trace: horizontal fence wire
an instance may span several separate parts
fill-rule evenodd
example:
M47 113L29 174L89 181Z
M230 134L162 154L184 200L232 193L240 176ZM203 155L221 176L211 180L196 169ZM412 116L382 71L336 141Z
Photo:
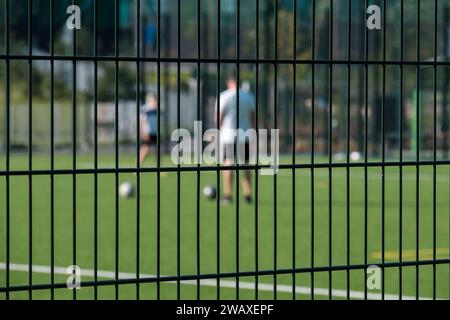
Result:
M351 265L346 265L320 266L312 268L282 269L272 270L248 271L236 273L234 272L229 273L192 275L173 276L143 277L138 280L136 279L102 280L98 281L86 281L82 282L82 287L107 286L112 286L119 284L154 283L165 283L180 281L192 281L214 279L226 279L240 277L263 276L286 275L290 275L294 272L297 274L330 272L352 270L365 270L372 265L354 264ZM450 263L450 259L438 259L434 260L406 261L400 263L398 262L386 263L384 265L378 264L376 265L383 268L410 267L440 265L445 265ZM9 292L33 290L44 290L53 288L56 289L67 288L67 283L52 284L38 284L30 286L24 285L11 286L8 288L0 288L0 292Z
M378 60L370 59L364 60L354 59L350 60L344 59L296 59L280 58L276 59L264 58L259 59L245 58L191 58L185 57L179 58L165 57L157 58L153 57L123 56L114 57L108 56L69 55L55 55L13 54L8 55L0 54L0 59L7 61L19 60L52 61L81 61L130 62L137 62L135 61L154 63L190 63L215 64L219 63L224 64L246 64L293 65L349 65L388 65L419 66L427 67L428 66L446 66L450 65L450 61L401 60Z
M169 172L175 172L180 171L185 172L208 171L214 171L218 170L222 171L237 170L242 171L260 169L268 169L272 166L259 164L251 165L245 165L243 164L238 167L233 165L221 165L219 169L215 166L206 165L198 167L197 166L173 167L166 166L156 167L143 167L139 168L131 167L106 168L66 169L56 169L52 171L44 169L0 171L0 176L12 176L43 175L66 175L75 173L80 174L109 173L133 173L138 172L142 173ZM396 167L437 166L445 166L450 164L450 160L422 160L418 161L405 161L401 162L397 161L375 162L362 162L340 163L333 162L317 163L312 164L308 163L284 164L280 164L278 168L282 170L290 169L333 168L344 168L349 167L353 168L388 167Z

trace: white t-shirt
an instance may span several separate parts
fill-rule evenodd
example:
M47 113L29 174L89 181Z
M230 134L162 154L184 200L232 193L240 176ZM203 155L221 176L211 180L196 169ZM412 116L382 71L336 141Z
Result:
M237 95L235 89L229 89L221 93L220 98L220 111L222 114L222 124L220 132L220 141L227 144L235 142L237 125L238 118L237 117ZM239 91L239 129L246 131L251 128L252 122L251 116L255 108L255 102L253 96L249 93L243 91ZM245 142L246 137L240 134L239 137L239 143Z

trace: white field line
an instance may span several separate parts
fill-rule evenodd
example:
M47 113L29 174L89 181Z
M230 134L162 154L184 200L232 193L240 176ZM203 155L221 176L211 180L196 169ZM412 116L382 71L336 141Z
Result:
M22 272L29 272L29 265L25 264L15 264L11 263L9 266L11 271ZM46 274L51 274L51 270L50 266L32 265L32 272ZM97 274L99 278L115 279L115 271L110 271L98 270ZM220 279L220 287L235 289L237 282ZM239 281L239 289L255 290L255 283L249 282ZM311 287L306 287L296 286L294 291L298 294L311 295ZM215 279L204 279L200 281L200 286L212 287L216 287L217 283ZM347 298L347 290L332 289L332 297ZM258 291L264 291L273 292L273 284L258 283ZM329 289L323 288L314 288L314 296L329 296ZM118 272L119 279L136 279L136 273ZM292 293L292 286L288 285L283 285L277 284L277 292ZM351 299L364 299L364 292L351 290L349 293ZM88 277L94 277L94 270L86 269L81 269L81 276ZM381 293L367 293L368 300L381 300ZM60 275L67 275L66 268L54 266L54 273ZM385 300L398 300L400 296L393 294L385 294ZM181 281L183 285L197 285L197 280ZM140 274L140 278L150 278L156 276L149 274ZM402 296L402 300L415 300L414 296ZM0 270L6 270L6 263L0 263ZM430 298L423 297L419 297L420 300L430 300ZM177 283L173 281L169 283Z

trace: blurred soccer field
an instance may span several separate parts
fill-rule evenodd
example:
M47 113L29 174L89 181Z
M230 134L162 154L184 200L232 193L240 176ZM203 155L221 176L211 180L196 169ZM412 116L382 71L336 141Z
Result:
M333 266L347 265L347 231L350 237L349 263L353 265L363 264L365 255L365 233L364 168L352 168L350 174L350 201L349 230L347 230L346 168L333 169L332 182L331 223L330 225L328 169L315 169L314 190L311 190L311 169L297 169L295 176L295 268L307 268L311 267L311 231L314 239L314 267L329 267L330 247ZM28 176L10 176L11 252L11 286L28 285L29 275L24 269L29 262L29 211ZM33 284L50 284L50 275L45 267L50 267L50 176L35 174L32 178L32 262L36 269L32 276ZM142 173L141 178L139 271L147 276L157 274L157 178L155 173ZM177 276L177 172L171 172L161 177L160 200L160 214L161 276ZM76 175L76 247L77 265L84 271L94 270L94 177L90 174ZM182 275L197 275L197 243L197 174L193 172L181 172L180 266ZM55 266L63 268L73 264L73 205L72 174L55 175L54 212ZM98 270L111 272L115 271L115 174L98 174ZM293 219L292 170L282 169L277 177L277 257L276 268L281 269L292 269ZM274 178L270 176L259 176L258 229L258 267L260 271L274 269ZM381 167L368 167L367 258L369 264L381 263L382 235ZM399 168L387 166L385 178L385 262L396 262L399 258ZM136 273L137 256L136 248L137 234L136 197L119 200L119 271L126 273ZM419 185L419 228L420 260L433 259L433 166L421 166ZM200 258L200 273L213 274L217 272L217 203L200 196ZM403 199L402 222L403 261L414 261L416 257L416 167L405 167L403 171ZM449 198L450 172L448 166L437 166L436 223L437 258L449 259ZM244 203L241 195L239 210L239 272L255 271L255 207ZM236 273L236 208L234 203L230 206L220 206L220 273ZM6 235L6 180L3 175L0 180L0 287L5 287ZM436 283L437 297L449 299L449 265L436 265ZM419 274L419 297L432 297L433 279L433 266L421 266ZM402 289L405 296L416 296L416 266L403 267ZM328 298L329 271L314 272L315 299ZM385 293L395 295L399 294L399 267L385 268ZM350 270L350 288L355 299L364 292L365 270ZM277 275L278 299L292 299L292 274ZM308 292L311 285L311 272L296 274L297 299L310 299ZM257 277L260 285L259 299L273 299L273 275ZM240 299L253 299L255 277L241 277ZM332 272L332 288L338 290L347 290L347 270ZM215 278L201 283L200 294L201 299L216 299ZM235 277L224 279L220 292L222 299L234 299L236 292L234 285ZM177 298L177 283L162 283L161 288L161 299L173 299ZM181 299L193 299L197 298L197 287L194 282L181 284ZM136 298L136 284L119 285L119 299L132 299ZM11 170L28 170L28 156L13 154ZM156 299L156 284L140 284L140 299ZM33 154L33 169L49 169L49 156L41 154ZM216 185L216 173L212 171L200 174L200 192L205 185ZM114 286L98 286L98 298L103 299L114 299ZM57 154L57 168L71 169L72 156ZM77 168L93 168L92 156L78 155ZM83 287L76 292L79 299L93 299L94 287ZM135 167L133 154L121 155L120 166ZM58 299L71 299L73 293L67 289L57 289L54 296ZM114 167L114 156L100 155L101 167ZM32 293L34 299L46 299L50 297L50 290L39 290ZM120 182L128 181L136 183L136 175L124 173L119 176ZM12 292L11 299L28 299L28 292ZM311 228L311 191L314 191L314 229ZM65 283L68 276L57 273L55 283ZM345 293L335 290L333 299L345 299ZM98 279L111 280L109 273L101 272ZM163 158L162 166L173 166L169 158ZM91 281L92 277L83 275L82 281ZM379 294L382 290L369 290L369 294ZM3 156L0 170L5 170ZM287 157L282 159L288 164L291 159Z

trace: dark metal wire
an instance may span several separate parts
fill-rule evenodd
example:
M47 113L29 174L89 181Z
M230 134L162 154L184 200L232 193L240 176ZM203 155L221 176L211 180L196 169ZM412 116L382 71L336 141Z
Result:
M433 131L433 161L436 162L437 158L437 68L435 65L433 68ZM434 163L433 168L433 260L436 260L437 256L436 252L437 242L437 230L436 203L437 194L436 187L437 182L436 175L436 166ZM436 0L434 2L434 61L437 61L437 50L438 22L438 1ZM432 298L436 301L436 266L437 265L433 264L433 291Z
M53 286L55 282L54 275L55 262L54 219L54 175L50 175L50 270L50 281ZM54 140L55 136L54 131L54 122L55 124L54 112L54 61L50 61L50 95L51 103L50 136L50 146L51 150L50 161L50 167L52 171L54 170L55 166L54 167L55 162L54 151L55 145ZM53 15L54 9L54 0L50 0L50 54L53 55L54 53L54 19ZM51 297L51 300L54 300L54 289L52 288L50 293Z
M346 224L347 222L346 231L346 247L347 253L346 260L347 264L350 264L350 168L351 167L347 166L346 171ZM346 149L347 152L346 159L348 165L350 162L350 119L351 97L351 66L349 63L347 66L347 125L346 132L347 130ZM351 60L352 23L351 14L352 9L351 2L353 1L348 1L348 33L347 56L348 60ZM346 292L348 301L350 298L350 271L348 270L346 275L347 277L347 292Z
M114 176L115 180L115 279L117 280L119 277L119 252L120 246L119 233L120 231L119 224L119 173L117 170ZM115 110L114 108L115 116L115 162L115 169L119 169L119 62L117 59L115 62ZM115 36L115 58L119 57L119 29L118 31L119 23L119 0L115 0L114 4L115 22L114 32ZM115 299L118 300L119 298L119 287L117 284L115 287Z
M254 220L255 238L255 243L254 247L255 253L254 257L255 261L255 271L258 272L259 268L259 208L258 204L259 200L259 180L258 176L259 174L258 169L255 169L255 216ZM255 114L256 130L259 131L259 96L260 88L259 90L260 80L260 65L255 65L256 75L255 73L256 81L255 99L256 109ZM255 53L257 61L259 59L260 51L260 37L259 33L260 29L260 4L259 0L255 0L256 2L256 51ZM255 277L255 300L259 300L259 279L257 275ZM257 145L256 150L256 163L259 164L259 138L257 135L256 142Z
M181 173L178 169L177 174L177 274L179 278L181 275L181 185ZM177 64L177 128L180 129L181 127L180 92L181 88L180 63L179 61ZM177 21L177 57L181 59L181 0L178 0ZM181 298L181 284L179 280L177 282L177 299L180 300ZM178 148L177 152L180 153L179 145L180 141L178 141ZM178 168L180 168L180 164L178 164Z
M216 182L216 187L217 191L216 196L216 251L216 270L217 274L220 274L220 210L220 161L217 161ZM216 129L220 129L220 99L221 91L220 93L221 81L221 66L220 62L217 62L217 94L216 117ZM218 37L217 46L217 54L218 60L220 60L221 54L221 0L218 0L217 9L217 33ZM216 292L217 300L220 300L220 279L221 278L217 277L216 288ZM221 159L220 147L217 154L217 159ZM218 137L218 145L220 145L220 134Z
M311 174L310 172L311 178L310 194L311 196L311 211L310 215L311 223L311 235L310 239L311 245L311 250L310 254L311 264L310 266L312 270L315 266L314 260L315 256L315 222L314 218L315 214L315 200L314 191L315 185L314 181L315 177L314 173L315 155L315 65L311 63L311 102L312 100L311 109ZM316 15L316 3L314 0L312 3L312 31L311 29L312 37L312 50L311 55L313 61L315 58L315 50L316 42L315 37ZM312 271L310 275L311 279L311 300L315 300L314 293L314 274Z
M296 267L296 205L295 201L296 197L296 182L295 167L292 170L292 268L295 269ZM293 90L292 123L292 158L291 160L294 165L296 162L296 121L297 117L296 108L297 107L296 100L297 97L296 92L296 79L297 73L296 66L295 64L292 66L293 70ZM294 0L294 21L293 44L293 56L294 60L296 60L297 42L297 0ZM295 300L296 298L296 275L294 271L292 274L292 299Z
M402 251L403 253L403 168L401 165L399 168L399 211L398 234L398 243L399 261L402 262L403 258ZM399 161L402 162L403 160L403 67L401 64L400 69L400 97L399 114L400 112L399 123L400 138L399 145ZM402 0L400 4L400 59L403 60L403 30L404 8L404 0ZM402 300L403 292L403 269L399 266L398 272L399 300Z
M222 58L193 58L183 57L179 59L175 57L145 57L121 56L117 58L113 56L65 55L36 55L12 54L8 55L4 54L0 54L0 60L24 60L49 61L53 60L64 61L90 61L131 62L139 61L153 63L177 63L178 61L182 63L195 63L199 62L203 64L212 64L216 63L236 65L237 63L242 64L277 65L290 65L294 64L299 65L345 65L349 64L354 65L364 65L375 66L379 65L394 66L417 66L421 67L432 66L450 66L450 61L435 61L399 60L391 59L384 61L373 59L362 60L354 59L350 60L344 59L297 59L297 60L285 58L272 59L270 58L259 59L253 58Z
M161 143L160 145L161 137L161 59L160 61L161 55L161 0L158 0L157 11L157 30L158 28L157 37L157 44L158 42L157 51L157 87L158 109L158 113L157 125L158 129L157 150L157 172L156 170L157 178L157 227L157 263L156 261L157 277L159 279L161 276L161 221L160 202L161 192L160 188L161 172L160 170L161 166ZM160 300L160 281L158 280L156 285L156 292L157 300Z
M200 240L201 234L200 227L200 187L201 179L199 170L197 170L196 179L197 182L196 187L196 253L196 260L197 274L200 275L201 273L201 251ZM201 63L197 61L197 121L201 121L201 85L202 81L201 74ZM201 0L197 0L197 37L198 41L197 50L197 57L201 59L201 43L202 39L201 34ZM197 282L197 286L196 290L197 300L200 300L201 290L200 284L200 280L198 278ZM197 150L198 154L198 158L199 160L201 151L199 147ZM198 169L201 164L197 164Z
M385 183L385 177L386 173L385 166L381 166L381 179L382 177L381 186L381 259L383 265L385 261ZM386 98L386 66L382 64L382 92L381 119L382 149L382 162L385 162L386 158L385 136L385 132ZM385 61L386 59L386 7L387 5L386 0L383 0L382 5L382 13L383 17L382 26L382 60ZM385 273L382 267L381 276L381 299L384 300L385 298Z
M136 277L137 281L136 286L136 299L140 300L140 285L139 281L140 277L140 223L141 219L140 208L141 191L140 187L141 179L140 173L136 173L136 178L136 247ZM136 136L136 167L140 169L140 138L141 126L140 119L141 85L141 64L138 60L136 63L136 121L137 125ZM136 18L137 16L136 27L137 31L136 36L136 51L137 57L141 57L141 0L136 0Z
M277 245L278 227L277 204L277 175L275 174L273 179L274 201L273 205L274 207L273 213L274 217L274 224L273 228L274 236L274 249L273 266L274 270L277 271ZM278 66L275 61L274 66L274 121L274 129L278 129ZM275 26L275 34L274 57L276 62L278 56L278 5L278 1L275 1L275 10L274 14ZM273 277L273 288L274 292L273 295L275 301L277 298L277 275L275 271Z
M142 277L139 281L141 284L146 283L167 283L176 281L180 278L180 281L187 281L213 279L219 278L223 279L240 277L267 276L272 276L276 273L278 275L292 275L292 268L287 269L267 270L241 272L237 274L236 272L216 274L184 275L179 278L176 276ZM308 267L302 268L298 268L294 270L296 274L310 273L332 272L351 270L365 270L371 265L363 264L354 264L352 265L333 265L330 269L330 266L321 266L313 268ZM414 260L410 261L385 263L382 267L389 268L423 266L430 266L434 264L439 265L449 265L450 259L438 259L436 260L421 260L418 262ZM7 292L13 292L31 290L47 290L51 288L67 288L66 282L53 285L49 284L36 284L32 286L24 285L10 286L9 288L3 287L0 288L0 293ZM112 279L110 280L90 281L82 282L81 286L86 288L97 286L109 286L117 284L121 285L130 284L134 284L138 281L135 279L120 279L117 281Z
M28 129L29 127L28 136L29 149L28 156L28 165L30 172L33 167L33 134L32 132L33 128L32 124L33 114L33 66L33 62L30 57L28 61L28 102L29 106L28 111L29 112L28 119ZM33 281L32 277L33 253L33 191L32 187L33 185L33 178L32 174L28 174L28 207L29 227L28 225L29 233L29 241L28 245L29 253L29 257L28 264L29 262L28 279L29 285L31 286ZM31 0L28 0L28 41L29 55L32 55L33 36L32 35L32 9ZM32 300L32 290L29 290L29 299Z
M72 258L73 262L73 266L77 266L77 196L77 176L76 172L77 166L77 108L76 110L77 102L77 61L75 58L72 62L72 131L72 166L73 170L72 179L72 234L73 256ZM73 55L76 56L77 50L76 27L73 30ZM76 291L74 288L73 293L73 300L77 299ZM76 5L77 1L73 0L71 4Z
M416 195L415 193L416 215L415 227L416 235L416 261L419 261L420 257L420 229L419 225L420 221L420 214L419 210L420 202L420 187L419 183L420 175L420 166L416 164ZM418 64L416 67L416 123L416 161L418 162L420 158L420 149L421 145L420 136L420 118L419 114L420 106L420 67ZM417 0L417 25L416 40L417 46L416 48L417 60L420 61L420 49L421 39L420 34L421 30L420 25L420 0ZM416 299L419 300L420 284L420 273L419 275L420 268L416 264Z
M368 264L368 170L367 166L364 166L364 264ZM364 70L365 86L364 90L365 94L364 111L364 161L367 165L368 161L368 78L369 80L368 71L368 66L366 63L364 66ZM369 42L369 38L368 28L365 28L364 47L364 60L368 62ZM364 298L367 300L368 289L366 280L364 283ZM365 4L364 9L368 7L368 0L365 0Z
M402 262L403 258L402 254L403 248L403 167L399 165L399 233L399 261ZM400 65L400 94L399 111L400 115L399 120L399 161L403 163L403 114L404 116L403 107L403 94L404 78L403 65ZM400 59L403 60L404 38L403 40L404 17L404 0L401 0L400 27ZM402 294L403 288L402 284L403 280L403 271L401 267L399 267L399 300L402 300Z
M236 80L237 84L236 91L236 100L237 120L236 129L240 127L240 66L239 62L240 58L240 0L236 0L237 15L236 16L236 54L237 62L235 67L236 69ZM236 179L236 183L235 190L236 188L235 216L236 221L235 240L235 256L236 274L240 273L240 263L239 259L240 247L240 241L239 233L240 229L239 218L239 197L240 193L239 182L239 164L237 160L238 156L235 156L235 160L234 164L236 168L235 171ZM236 300L239 300L239 276L236 276ZM234 150L234 154L237 155L237 143L235 143ZM239 135L236 140L239 142Z
M94 166L95 170L94 177L94 241L94 281L97 282L98 280L98 171L97 173L98 167L98 109L98 61L94 61ZM98 1L94 1L94 55L98 55ZM98 298L98 287L94 285L94 299L97 300Z
M6 292L6 299L9 300L10 298L9 288L10 286L10 237L11 239L10 225L10 177L6 175L6 279L5 283L7 291ZM10 101L10 61L6 61L5 79L6 113L6 172L10 172L10 116L11 112ZM6 15L5 21L6 23L6 33L5 37L6 43L6 55L9 55L10 51L10 23L9 19L10 9L10 4L9 0L6 0L6 11L5 9Z
M328 87L329 92L328 95L329 100L328 102L329 106L328 123L328 159L329 163L333 163L333 128L332 124L333 120L333 64L330 62L328 66L329 71ZM333 192L332 175L333 173L331 165L328 169L328 221L329 225L328 232L329 251L328 260L330 267L333 265L333 248L332 244L333 240L333 214L332 210ZM329 57L330 61L333 60L333 0L330 0L329 5ZM328 277L329 281L329 299L332 300L333 276L332 270L330 269Z
M120 173L133 173L138 172L142 173L175 172L179 170L183 172L210 171L214 171L218 170L217 166L205 166L198 168L195 166L184 166L179 169L175 166L145 167L138 169L135 167L120 167L116 170L115 168L98 168L97 170L92 168L66 169L56 169L52 172L46 169L20 170L0 170L0 176L28 176L29 174L36 175L72 175L70 174L84 175L95 174L93 173L103 174L119 172ZM280 164L278 169L282 170L293 169L312 169L345 168L349 166L352 168L375 168L383 165L386 167L410 167L421 166L423 167L436 165L437 166L446 166L450 165L450 160L438 160L435 162L432 160L421 160L419 161L411 160L402 162L396 161L387 161L383 163L379 161L357 162L352 162L349 164L343 162L339 163L335 162L331 163L313 163ZM237 170L241 171L246 170L265 169L270 168L270 165L240 165L238 169L233 165L220 165L220 171Z

